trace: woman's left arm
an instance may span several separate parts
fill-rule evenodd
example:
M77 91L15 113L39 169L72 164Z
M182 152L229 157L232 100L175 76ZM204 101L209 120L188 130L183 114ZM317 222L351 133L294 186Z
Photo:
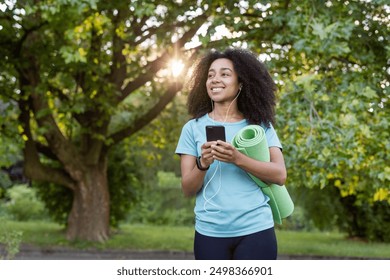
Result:
M238 151L238 150L229 143L218 140L218 145L212 146L214 159L235 164L236 165L254 176L267 183L274 183L280 185L284 185L286 181L287 177L287 173L286 169L283 155L281 149L277 147L270 147L270 162L259 161L251 158Z

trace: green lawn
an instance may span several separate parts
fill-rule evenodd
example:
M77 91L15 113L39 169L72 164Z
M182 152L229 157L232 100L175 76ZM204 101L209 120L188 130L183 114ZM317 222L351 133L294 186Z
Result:
M347 240L343 234L332 232L304 232L282 231L278 231L277 233L279 244L279 253L287 255L305 255L320 256L350 258L388 259L390 259L390 244L378 243L371 243L355 240Z
M193 233L193 227L177 227L142 225L133 225L125 224L113 233L112 238L104 244L96 244L85 242L69 242L64 237L64 231L62 227L54 223L48 222L25 222L3 221L0 230L0 236L8 232L18 231L22 233L22 243L44 247L59 246L78 248L86 248L91 247L102 249L164 250L187 251L192 251ZM345 239L343 235L338 233L281 231L277 231L279 255L291 255L318 256L340 258L359 258L382 259L390 259L390 244L370 243Z

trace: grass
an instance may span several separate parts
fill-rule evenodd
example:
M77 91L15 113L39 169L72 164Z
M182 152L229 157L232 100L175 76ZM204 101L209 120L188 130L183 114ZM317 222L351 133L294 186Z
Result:
M357 258L380 259L390 259L390 244L369 242L346 239L344 235L336 232L304 232L282 231L277 232L279 251L280 254L288 255L321 256L339 258Z
M82 249L91 248L102 249L155 250L192 251L193 241L193 228L176 226L172 227L168 226L156 226L139 224L135 225L124 224L117 230L113 234L110 240L102 244L86 242L70 242L65 239L64 229L56 223L39 221L22 222L8 221L3 221L0 230L0 235L7 231L18 231L23 233L22 239L22 243L46 248L56 246L68 247ZM347 240L342 234L333 232L328 233L320 232L304 232L282 231L278 230L277 232L279 255L290 255L317 256L339 258L390 259L390 244L376 243L369 243L353 240Z

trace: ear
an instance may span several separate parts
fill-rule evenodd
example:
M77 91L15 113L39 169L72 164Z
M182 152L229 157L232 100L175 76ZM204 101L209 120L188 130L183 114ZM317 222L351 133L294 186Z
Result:
M241 90L243 86L243 84L241 82L239 85L239 89Z

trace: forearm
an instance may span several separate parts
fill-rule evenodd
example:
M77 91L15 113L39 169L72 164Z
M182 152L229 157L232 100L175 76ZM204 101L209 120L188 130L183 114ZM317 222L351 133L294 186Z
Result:
M272 183L280 185L284 185L287 177L287 173L284 164L277 162L266 162L260 161L250 158L244 154L240 154L237 158L235 164L247 172L268 184Z
M247 156L240 152L230 144L222 141L218 141L218 145L212 145L212 151L211 153L215 159L226 162L235 164L242 169L263 181L267 183L274 183L280 185L284 185L287 177L287 173L282 152L279 147L272 147L269 149L270 155L270 162L259 161L251 158Z
M195 196L202 187L204 178L206 172L205 171L201 171L199 170L195 167L192 171L185 176L183 176L181 181L182 185L182 190L184 194L186 197L190 197Z
M196 165L195 157L192 156L182 155L181 162L182 178L181 180L182 190L185 196L190 197L196 195L203 185L204 178L207 171L200 170ZM205 163L201 164L205 167L207 167Z

